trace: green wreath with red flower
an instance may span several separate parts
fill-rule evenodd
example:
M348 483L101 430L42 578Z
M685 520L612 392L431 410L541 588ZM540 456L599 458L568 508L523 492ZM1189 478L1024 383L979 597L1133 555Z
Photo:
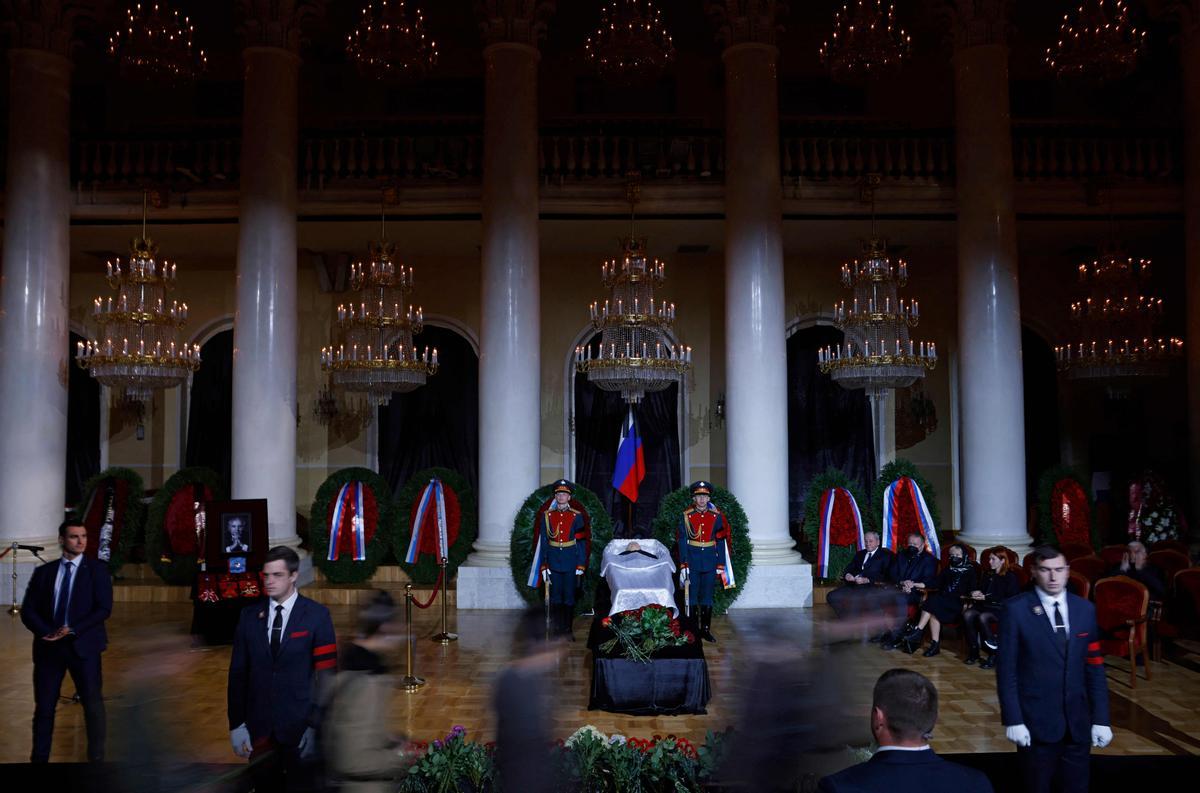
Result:
M417 561L409 565L405 560L412 537L412 528L424 489L434 477L439 479L443 486L448 547L447 578L452 581L459 566L466 560L478 535L476 496L468 481L454 470L440 467L433 467L414 473L396 497L397 507L395 517L398 524L393 532L394 542L393 549L400 566L415 584L433 585L437 582L440 571L437 555L436 507L432 503L426 508Z
M329 476L317 491L310 513L310 541L313 561L329 581L336 583L356 583L370 579L389 549L394 524L393 509L390 487L376 472L360 467L349 467L338 471ZM353 520L361 516L365 547L365 559L355 560ZM333 522L339 494L343 495L343 510L339 513L338 544L334 559L329 559ZM352 515L356 492L355 484L363 483L362 516ZM351 485L344 493L342 489L345 484Z
M602 625L613 632L614 637L600 644L600 651L610 654L619 644L622 656L630 660L646 663L658 652L668 647L676 647L694 643L696 637L689 631L683 630L679 620L673 617L670 610L659 604L649 604L636 609L623 611L602 619Z
M199 571L200 547L196 529L198 503L200 516L204 515L204 505L213 501L224 500L226 496L218 474L210 469L202 467L193 467L180 470L170 477L154 496L148 511L145 542L147 560L162 579L168 584L191 585Z
M85 485L83 498L72 514L88 531L88 542L84 553L93 558L101 558L102 529L108 518L107 514L110 507L112 528L104 560L115 574L126 561L132 547L141 539L145 518L145 506L143 502L143 479L131 469L120 467L111 467L90 478Z

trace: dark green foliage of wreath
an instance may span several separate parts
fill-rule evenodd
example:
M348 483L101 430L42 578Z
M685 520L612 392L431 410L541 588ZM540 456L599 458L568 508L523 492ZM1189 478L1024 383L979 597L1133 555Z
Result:
M165 532L165 520L170 504L180 489L198 484L205 486L210 490L214 501L225 500L226 496L219 475L206 467L193 467L180 470L170 477L158 491L149 506L146 522L145 541L146 556L154 570L166 583L174 585L192 585L199 570L197 555L173 555L167 560L163 559L164 548L170 548Z
M519 594L530 605L540 604L542 596L540 589L533 589L526 585L533 557L534 522L540 507L552 498L554 487L553 483L537 488L525 501L516 516L510 540L510 565L514 583ZM611 519L596 494L581 485L576 485L572 499L582 504L590 520L591 538L591 551L582 593L576 602L576 614L591 608L599 576L600 563L603 550L613 537L613 531Z
M318 489L310 513L310 543L313 561L329 581L336 583L359 583L371 577L386 554L391 543L390 533L394 530L394 507L388 484L376 472L360 467L348 467L331 474ZM365 561L355 561L352 555L343 555L333 562L327 559L329 550L328 519L329 509L344 483L360 480L373 491L378 511L378 519L374 536L367 544Z
M437 478L457 496L460 510L460 523L456 540L450 545L447 567L448 578L453 579L458 568L470 553L478 532L477 519L477 501L473 490L467 480L454 471L446 468L434 467L417 472L411 476L396 498L394 541L394 554L401 567L415 584L433 585L437 580L440 568L433 556L426 554L419 555L416 564L404 563L412 533L411 518L413 506L430 479Z
M885 491L890 484L903 476L907 476L914 480L921 490L940 543L946 531L942 526L936 500L936 492L932 485L919 471L916 465L909 460L902 458L898 458L882 468L875 482L871 507L872 516L870 520L864 520L864 530L870 530L881 526ZM899 548L903 546L906 538L895 538Z
M1089 484L1077 470L1066 466L1051 466L1040 475L1038 486L1038 543L1058 547L1059 542L1053 528L1051 513L1051 499L1055 484L1064 479L1072 479L1080 485L1087 501L1089 513L1089 538L1094 550L1098 553L1102 546L1099 532L1094 520L1094 505Z
M748 533L748 519L740 503L731 492L714 484L712 488L711 502L721 510L731 524L733 564L736 586L732 589L725 589L717 582L714 592L714 612L725 613L747 585L752 564L752 548ZM688 487L683 487L669 493L663 498L658 513L652 522L653 536L669 548L674 548L677 542L678 530L683 512L694 503Z
M83 496L73 512L74 519L83 522L87 517L85 513L95 490L105 481L111 478L125 480L129 486L123 525L116 545L110 547L109 569L114 575L119 572L134 545L143 539L143 532L145 520L144 490L142 478L135 472L128 468L114 466L100 472L88 480L83 489ZM89 538L89 542L99 543L99 537Z
M819 547L818 537L820 522L819 508L821 496L827 489L840 487L848 490L858 505L864 532L870 530L873 525L869 523L870 507L856 480L851 479L841 470L831 466L810 481L805 506L804 534L812 544L814 551ZM835 545L830 548L828 575L829 580L839 580L858 549L856 545Z

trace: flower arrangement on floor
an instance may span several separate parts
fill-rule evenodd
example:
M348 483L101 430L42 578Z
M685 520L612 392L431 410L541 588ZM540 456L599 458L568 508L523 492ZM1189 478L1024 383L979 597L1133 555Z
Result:
M671 791L675 793L704 790L710 785L726 751L728 731L708 734L702 746L672 735L643 738L607 735L590 724L552 746L547 772L555 775L558 790L568 793L624 793L628 791ZM399 793L480 793L500 790L496 767L496 747L493 743L481 744L467 741L465 727L456 726L445 737L427 744L419 742L410 745L417 759L400 778Z
M682 630L679 619L671 617L671 611L659 604L650 604L634 610L622 611L615 615L603 618L602 625L614 633L615 637L599 645L602 652L609 653L619 644L621 648L621 654L627 659L645 663L650 661L654 654L667 647L681 646L694 643L695 637L691 632Z

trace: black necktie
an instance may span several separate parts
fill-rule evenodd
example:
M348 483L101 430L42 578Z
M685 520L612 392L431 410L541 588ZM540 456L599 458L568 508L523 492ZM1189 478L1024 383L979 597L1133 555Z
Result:
M71 581L74 568L74 564L67 562L63 562L64 570L58 594L58 600L55 608L54 619L56 627L62 627L66 625L70 593L71 593Z
M283 605L276 605L275 610L275 616L272 624L271 635L271 648L273 656L277 656L280 648L283 625Z
M1056 635L1060 642L1065 645L1068 638L1066 628L1058 601L1054 601L1054 624Z

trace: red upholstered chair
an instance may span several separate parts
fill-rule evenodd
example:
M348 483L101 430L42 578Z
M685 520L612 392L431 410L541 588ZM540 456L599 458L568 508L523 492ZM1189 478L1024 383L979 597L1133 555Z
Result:
M1084 599L1088 599L1092 588L1092 582L1083 574L1075 570L1070 570L1067 587L1070 592Z
M1094 550L1091 546L1083 543L1066 542L1061 544L1060 550L1068 562L1076 558L1093 554Z
M1181 627L1193 630L1200 629L1200 567L1192 567L1176 573L1174 581L1176 617Z
M1162 550L1176 550L1188 557L1189 554L1189 548L1186 542L1178 540L1164 540L1153 543L1149 548L1150 553Z
M1141 654L1147 681L1151 681L1151 670L1149 664L1149 648L1147 644L1147 611L1149 603L1149 594L1147 588L1139 582L1125 576L1116 576L1103 579L1096 583L1094 589L1097 622L1101 633L1101 650L1106 655L1116 655L1130 659L1130 688L1136 688L1137 655Z
M1013 566L1009 568L1017 576L1019 589L1023 591L1031 585L1031 575L1024 567L1018 566Z
M1098 556L1094 555L1079 557L1069 562L1069 565L1072 571L1077 572L1087 578L1089 582L1093 584L1103 576L1111 566Z
M1127 545L1122 544L1104 545L1099 554L1109 567L1115 566L1120 564L1124 556L1128 551Z
M1171 549L1155 550L1149 554L1148 561L1162 571L1164 578L1169 590L1173 588L1175 576L1179 571L1189 568L1191 564L1187 555L1176 550Z
M1030 552L1023 557L1021 565L1022 567L1028 575L1032 575L1033 564L1034 560L1034 553Z

